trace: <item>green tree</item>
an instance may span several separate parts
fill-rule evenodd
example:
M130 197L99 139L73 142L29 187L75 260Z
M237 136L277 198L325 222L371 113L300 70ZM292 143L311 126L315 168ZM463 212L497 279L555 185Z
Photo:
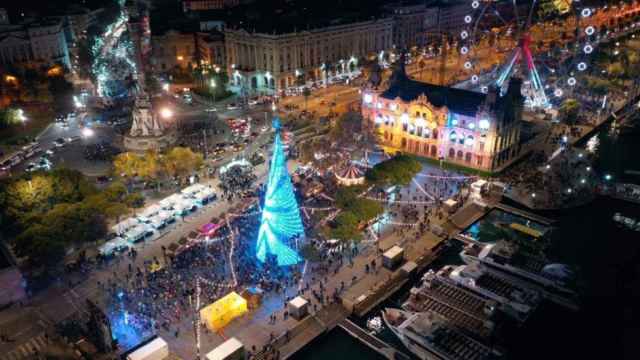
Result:
M115 174L125 179L128 191L134 177L138 176L143 160L139 155L131 152L126 152L117 155L114 159L113 164Z
M41 266L50 267L57 264L64 258L66 245L63 238L53 238L50 231L44 225L35 224L19 235L13 243L13 248L17 256L27 258L29 262L32 266Z
M184 147L173 147L164 157L163 162L165 171L173 176L183 176L191 173L201 167L203 163L203 155L200 153L194 153L191 149Z
M390 185L405 186L409 184L412 180L422 169L422 165L414 156L401 154L403 155L397 155L392 158L379 163L367 171L366 176L367 180L375 184L382 185Z
M563 101L563 102L558 110L560 119L567 124L575 124L578 118L580 108L580 104L576 99L570 98Z
M327 234L332 238L338 239L344 241L354 240L357 241L361 239L362 237L361 231L358 229L359 223L357 217L353 213L349 212L341 212L334 221L335 226L330 228Z
M20 111L17 109L9 108L4 109L0 109L0 128L6 128L8 127L22 124L22 119Z
M148 150L138 164L138 175L147 180L156 180L160 174L162 170L162 165L160 155L154 150Z

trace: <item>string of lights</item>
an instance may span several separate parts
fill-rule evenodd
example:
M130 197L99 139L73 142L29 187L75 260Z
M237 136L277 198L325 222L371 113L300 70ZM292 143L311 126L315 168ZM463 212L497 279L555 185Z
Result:
M432 205L436 202L434 201L413 201L393 200L383 199L367 196L363 198L379 202L382 202L390 204L394 204L413 205Z

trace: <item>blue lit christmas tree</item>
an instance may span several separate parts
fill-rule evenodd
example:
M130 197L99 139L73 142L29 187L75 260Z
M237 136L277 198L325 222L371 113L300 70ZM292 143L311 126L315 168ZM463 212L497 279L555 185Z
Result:
M275 136L272 159L271 159L261 223L258 236L256 254L259 261L265 262L268 254L275 256L279 266L292 265L298 263L301 259L297 252L289 245L292 239L305 234L298 206L286 164L286 160L280 136L280 124L278 118L274 118L273 125L275 132Z

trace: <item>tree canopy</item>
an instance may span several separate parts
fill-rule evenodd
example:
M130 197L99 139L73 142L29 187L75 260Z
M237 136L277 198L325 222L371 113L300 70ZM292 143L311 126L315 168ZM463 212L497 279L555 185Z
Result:
M422 165L414 156L402 154L376 164L373 168L369 169L365 175L367 180L378 185L392 185L405 186L409 184L412 180L422 169Z
M56 169L50 172L38 172L4 180L0 184L0 218L3 234L8 237L18 256L27 258L32 265L56 265L63 257L67 248L103 238L107 232L107 218L117 219L128 211L126 204L126 190L121 183L114 183L102 191L98 191L79 171L66 169Z
M183 176L192 172L202 166L203 162L203 155L199 153L194 152L190 149L185 147L175 147L165 154L161 154L155 151L148 151L142 155L140 154L129 152L122 153L115 157L113 163L115 173L120 176L131 179L131 178L138 177L148 180L153 180L157 179L163 174L167 174L171 176Z
M384 209L379 202L358 196L364 189L361 187L340 187L336 194L336 205L341 211L331 225L327 229L325 233L327 237L343 240L360 240L362 237L362 227L383 213Z

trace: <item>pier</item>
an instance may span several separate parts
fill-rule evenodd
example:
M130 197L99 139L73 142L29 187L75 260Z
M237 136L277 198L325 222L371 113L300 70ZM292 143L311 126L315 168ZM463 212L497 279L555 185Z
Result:
M338 325L343 329L349 333L350 335L388 359L393 359L410 360L411 358L407 355L401 352L400 352L390 345L380 340L349 320L345 319Z

